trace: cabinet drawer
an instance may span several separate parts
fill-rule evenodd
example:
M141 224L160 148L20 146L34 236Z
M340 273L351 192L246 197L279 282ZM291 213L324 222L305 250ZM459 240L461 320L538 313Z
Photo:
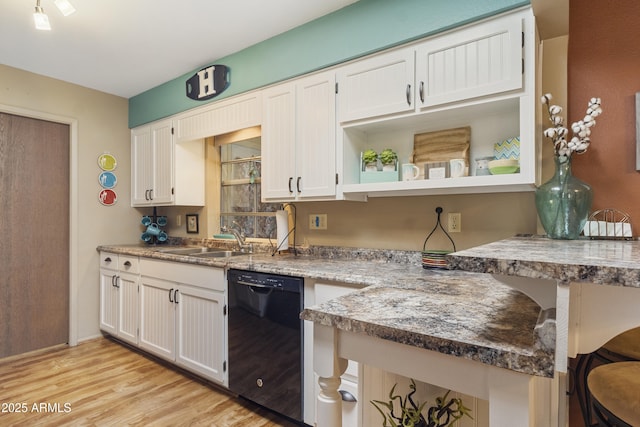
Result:
M119 266L119 259L118 255L114 253L104 252L100 252L100 268L106 268L110 269L117 270Z
M118 257L118 267L119 271L124 272L128 272L137 274L139 271L139 258L134 256L120 255Z
M200 266L182 263L152 260L153 259L140 258L139 268L140 274L144 276L160 278L180 284L187 284L213 290L222 291L226 291L226 282L224 276L224 269L215 267Z

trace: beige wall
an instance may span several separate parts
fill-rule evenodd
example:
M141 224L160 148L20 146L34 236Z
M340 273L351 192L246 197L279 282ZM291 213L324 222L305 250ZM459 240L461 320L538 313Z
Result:
M36 116L41 115L59 117L77 122L77 138L75 162L72 166L77 172L77 190L75 197L77 204L77 237L72 239L71 244L78 256L72 262L73 270L71 274L76 283L72 284L73 293L70 297L77 315L72 320L71 329L76 331L77 338L81 340L99 334L99 275L97 246L101 244L120 243L133 243L139 238L138 213L130 207L130 139L128 125L128 103L126 99L0 65L0 110L10 112L25 110ZM99 187L98 178L100 170L97 163L98 155L108 151L117 158L118 164L115 172L119 181L115 189L118 195L118 202L112 207L102 206L98 200Z
M483 194L406 197L372 198L366 203L350 202L297 203L297 244L307 243L313 245L340 245L352 247L385 248L408 250L421 250L425 239L436 224L435 208L439 206L443 208L442 221L446 230L447 225L447 212L458 212L462 214L462 232L450 234L459 250L503 238L519 233L536 233L536 216L533 206L533 193L503 193L501 194ZM328 213L327 230L308 230L309 214L321 214ZM427 249L450 249L451 245L442 232L438 230L428 242Z

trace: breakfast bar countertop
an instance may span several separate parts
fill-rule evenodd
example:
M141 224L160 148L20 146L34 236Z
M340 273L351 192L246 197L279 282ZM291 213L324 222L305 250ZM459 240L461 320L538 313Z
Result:
M640 287L640 240L593 240L585 238L574 240L555 240L540 236L521 235L464 250L449 255L450 267L462 270L486 273L520 276L541 279L556 280L562 282L586 282L603 285L630 287Z

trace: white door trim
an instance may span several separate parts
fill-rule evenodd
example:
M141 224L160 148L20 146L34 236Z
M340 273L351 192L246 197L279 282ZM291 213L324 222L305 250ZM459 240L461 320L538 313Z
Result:
M79 222L78 213L79 212L78 201L78 120L74 118L58 115L1 104L0 105L0 112L59 123L66 124L70 126L70 141L69 154L70 158L69 195L69 234L69 245L70 243L69 263L69 346L75 346L78 342L78 281L79 277L78 268L78 251L79 245L78 238L79 234L78 227Z

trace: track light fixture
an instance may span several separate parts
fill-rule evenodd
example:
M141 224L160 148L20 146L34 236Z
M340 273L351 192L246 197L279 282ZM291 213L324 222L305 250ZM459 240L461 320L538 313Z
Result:
M40 5L40 0L37 0L34 15L34 20L36 29L41 30L51 30L51 28L48 17L45 13L43 8Z
M36 3L34 15L34 20L36 29L41 30L51 30L51 28L48 17L41 6L40 0L36 0ZM67 16L75 12L75 9L72 5L68 0L54 0L54 3L63 15L63 16Z

